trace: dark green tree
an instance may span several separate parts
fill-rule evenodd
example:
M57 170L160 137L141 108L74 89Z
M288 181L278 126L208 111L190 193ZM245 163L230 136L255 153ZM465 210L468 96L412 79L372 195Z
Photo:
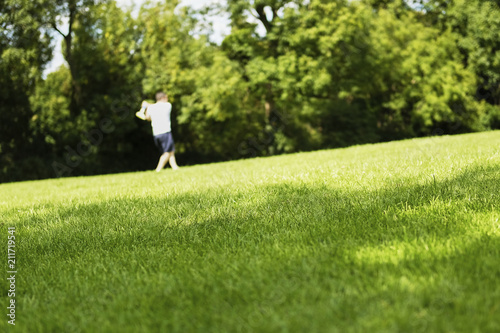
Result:
M39 166L34 156L37 144L30 132L30 121L33 115L29 102L29 96L33 93L37 81L41 76L44 65L50 60L50 39L47 32L40 23L42 6L36 2L25 1L1 0L0 5L0 181L15 180L33 178Z
M63 173L73 175L120 171L141 168L138 158L131 158L135 151L138 155L146 150L138 148L145 139L145 135L135 131L138 124L133 115L140 101L142 89L138 70L139 58L137 53L139 34L134 28L136 24L130 13L118 8L114 2L105 2L95 5L83 15L78 16L72 28L71 49L72 66L64 67L49 75L47 79L39 84L36 94L31 100L38 118L34 126L37 132L44 136L57 160L56 164ZM78 103L78 113L71 112L74 104L75 80L81 100Z

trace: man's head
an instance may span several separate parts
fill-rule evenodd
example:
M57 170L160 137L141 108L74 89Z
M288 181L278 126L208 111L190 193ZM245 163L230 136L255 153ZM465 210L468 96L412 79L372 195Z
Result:
M156 101L158 102L162 101L160 102L166 102L168 101L168 97L165 93L160 91L156 93Z

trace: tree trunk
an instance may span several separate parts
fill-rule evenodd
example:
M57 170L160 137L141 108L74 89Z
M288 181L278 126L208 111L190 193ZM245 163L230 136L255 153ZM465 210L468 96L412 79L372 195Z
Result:
M72 52L72 44L73 38L72 32L73 26L77 12L77 5L75 1L70 1L68 5L69 12L68 33L66 34L62 33L58 28L56 22L51 23L53 28L63 37L65 44L65 58L68 64L70 72L71 78L71 86L70 105L69 107L71 115L74 117L79 115L81 111L81 99L82 91L81 86L78 79L78 74L76 68L76 64L73 57Z
M76 2L71 2L69 5L69 26L68 33L65 37L66 49L66 59L68 63L69 68L71 77L71 87L70 106L69 106L71 115L75 117L81 113L81 95L82 91L81 86L78 79L78 74L76 68L76 64L73 57L72 52L72 34L72 30L76 15L77 11L77 7Z
M76 70L76 65L73 58L72 53L71 46L72 40L71 35L68 35L65 42L66 44L66 60L68 63L69 68L71 77L71 89L70 104L69 108L72 116L76 116L80 114L81 110L80 111L81 105L81 85L79 84L77 71Z

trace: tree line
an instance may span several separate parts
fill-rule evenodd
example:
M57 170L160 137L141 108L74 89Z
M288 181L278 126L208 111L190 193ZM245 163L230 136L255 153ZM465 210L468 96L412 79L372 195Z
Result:
M150 125L134 117L142 101L160 90L166 91L173 105L172 120L178 160L184 165L329 148L434 135L500 129L500 0L428 0L416 1L394 0L227 0L225 4L197 10L179 6L178 1L146 1L135 16L132 10L119 7L114 0L0 0L0 182L154 169L158 155L152 142ZM225 14L229 14L231 31L220 44L214 42L207 17ZM60 36L66 64L44 77L42 73L51 60L56 38Z

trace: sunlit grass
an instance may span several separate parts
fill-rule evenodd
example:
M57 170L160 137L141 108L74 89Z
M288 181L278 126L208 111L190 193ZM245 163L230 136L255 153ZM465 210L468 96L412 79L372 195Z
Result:
M183 168L178 171L148 172L6 184L0 186L0 212L3 218L2 233L9 225L17 228L18 281L16 330L26 332L192 332L500 332L500 208L500 132L414 140ZM5 292L0 301L7 305ZM0 327L8 326L5 318ZM0 286L6 291L6 280Z

